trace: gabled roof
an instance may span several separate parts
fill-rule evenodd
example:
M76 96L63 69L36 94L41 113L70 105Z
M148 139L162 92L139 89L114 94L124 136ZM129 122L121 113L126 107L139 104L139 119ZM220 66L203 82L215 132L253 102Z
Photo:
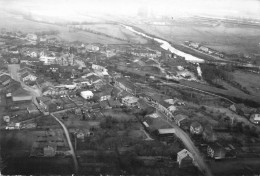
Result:
M101 101L100 104L101 107L104 108L109 106L108 101L106 99L105 101Z
M176 121L181 121L185 119L188 119L188 116L181 114L179 114L174 117Z
M166 129L158 129L158 133L161 134L175 134L175 129L173 128L168 128Z
M121 105L119 101L117 100L109 99L108 102L111 107L116 106L120 106Z
M30 75L36 77L35 75L29 72L26 72L22 74L21 77L22 78L24 78Z
M116 81L121 83L122 84L126 87L132 90L136 89L136 87L133 82L132 82L129 80L125 78L119 78L117 79L116 80Z
M180 153L179 151L177 155L179 156L181 160L187 157L187 156L193 159L193 156L192 155L188 150L184 149L180 151Z
M191 126L194 128L202 128L202 126L199 122L195 121L191 123Z
M94 74L91 75L86 77L88 80L92 80L94 82L100 79L101 78Z
M102 86L99 90L100 91L96 93L96 95L101 97L102 96L107 95L111 95L111 94L113 90L113 86L106 84Z
M0 83L2 83L8 80L9 79L10 79L12 78L8 75L4 74L0 76Z
M25 96L31 96L30 93L22 88L19 88L19 89L12 93L12 96L20 97Z

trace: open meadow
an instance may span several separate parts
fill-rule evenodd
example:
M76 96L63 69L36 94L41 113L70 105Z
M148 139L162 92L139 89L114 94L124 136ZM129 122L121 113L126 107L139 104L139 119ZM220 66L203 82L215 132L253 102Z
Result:
M160 25L138 24L134 25L147 33L160 37L174 43L182 43L185 41L192 41L201 43L205 45L214 49L228 53L248 53L252 54L254 53L259 54L260 52L259 41L260 43L260 27L234 24L230 24L218 21L214 22L208 22L196 20L182 20L184 21L177 20L179 21L174 21L169 25Z
M59 39L71 42L75 41L79 41L89 43L115 44L124 44L128 43L127 40L138 43L146 43L146 40L140 37L133 34L125 29L123 29L118 25L109 25L104 24L98 25L94 24L88 25L87 29L88 28L113 36L120 38L125 39L125 41L113 38L106 36L96 34L84 31L74 31L69 29L69 27L65 26L58 25L38 22L25 19L22 16L16 15L1 11L0 14L0 27L5 29L9 31L20 31L28 33L31 33L43 31L55 30L59 31L58 37Z

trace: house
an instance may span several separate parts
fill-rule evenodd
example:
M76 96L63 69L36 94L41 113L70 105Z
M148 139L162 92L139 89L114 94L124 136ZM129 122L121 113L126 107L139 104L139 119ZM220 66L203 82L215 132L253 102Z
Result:
M42 97L37 97L36 99L38 103L41 107L43 109L48 111L49 109L47 101L48 103L51 99L51 98L44 96Z
M44 65L49 65L57 63L56 62L56 57L42 56L38 59L44 63Z
M52 112L62 109L63 109L63 104L59 101L55 99L53 99L49 97L44 96L42 97L37 97L36 99L42 110Z
M177 114L179 115L176 115L174 119L175 119L175 123L179 126L181 127L186 123L190 120L189 119L188 116L181 114Z
M98 46L91 44L89 44L85 46L85 50L86 49L91 52L94 52L99 51L100 48Z
M112 50L106 50L106 57L108 58L112 57L116 55L116 52Z
M156 118L161 117L160 113L159 115L158 112L154 111L156 112L153 111L152 112L146 115L145 117L148 117L156 119Z
M108 101L110 107L115 108L122 106L121 105L121 103L117 100L113 100L111 97Z
M209 48L204 46L200 46L202 47L199 47L199 51L200 50L207 53L209 52Z
M10 59L10 63L13 64L18 64L19 63L19 59L15 57L14 57Z
M39 63L40 61L36 58L26 57L24 57L20 59L20 63L28 63L26 64L31 63Z
M194 48L199 48L200 44L199 43L191 42L190 42L189 46L193 47Z
M217 160L225 158L226 154L226 152L225 148L221 146L221 145L217 143L215 143L208 145L207 150L208 157L209 156Z
M11 80L10 82L7 86L6 93L12 93L21 88L22 88L21 85L21 83L12 79Z
M76 59L75 62L75 63L78 67L78 69L82 69L81 70L86 68L86 64L81 60Z
M138 106L138 98L131 96L127 96L123 98L122 99L122 103L127 106L133 107Z
M31 40L36 41L37 39L37 35L35 34L27 34L26 38L27 40Z
M201 124L199 122L195 121L196 122L192 122L190 126L190 130L191 134L202 134L203 130L203 128Z
M83 77L84 78L88 80L88 81L91 85L100 81L101 80L99 76L98 76L94 73L90 73Z
M51 145L50 147L49 145L45 147L44 146L43 151L44 157L54 157L56 154L57 146Z
M0 74L0 85L5 86L7 86L11 81L11 77L9 75L5 74Z
M103 71L108 70L104 67L99 65L93 64L92 65L92 69L95 70L103 72Z
M107 84L103 86L98 90L100 91L94 94L99 98L99 101L109 100L111 97L111 93L113 89L113 87Z
M214 54L219 57L222 58L224 58L224 54L219 52L215 52Z
M25 73L21 75L21 79L23 82L28 81L36 81L37 77L35 75L28 72L25 72Z
M125 78L119 78L115 80L115 85L124 90L128 92L133 94L133 93L135 94L137 89L138 88L134 85L135 84Z
M38 53L34 51L30 52L29 51L28 56L29 56L33 58L36 58L38 55Z
M42 90L42 95L45 96L59 96L66 95L68 92L69 91L64 89L66 88L57 88L50 86L45 86L47 87L43 87Z
M27 110L29 114L35 114L39 113L39 111L37 107L35 106L37 105L32 104L31 105L27 107Z
M188 166L193 165L194 158L193 157L193 156L188 150L184 149L182 150L181 151L177 153L177 161L179 165L179 168L182 168Z
M236 112L237 111L235 105L233 103L229 108L231 111Z
M203 140L207 141L208 142L215 142L217 139L217 137L215 133L212 129L207 127L208 128L205 128L202 134Z
M4 122L9 123L10 121L10 116L6 115L7 116L3 116L3 118Z
M20 75L21 75L27 72L31 72L30 73L34 71L33 69L27 66L27 64L23 63L24 64L20 64L20 70L19 71Z
M94 94L93 95L92 91L83 91L79 94L85 99L89 99L93 98Z
M177 107L173 105L172 105L167 108L171 113L174 113L177 109Z
M106 84L105 82L100 79L91 84L93 85L95 89L99 89Z
M253 114L250 116L250 120L252 123L259 124L260 122L260 114Z
M208 53L210 54L214 54L215 52L213 49L209 48Z
M19 89L13 92L12 95L12 100L16 102L19 101L29 101L27 100L31 101L32 99L32 97L29 92L23 89L24 88L19 88Z
M63 88L70 89L71 90L76 88L77 86L77 84L69 81L64 80L66 81L64 83L60 85L56 85L55 88Z
M32 58L34 58L38 57L38 52L36 50L32 49L29 49L23 52L24 57L25 56L28 56Z
M109 100L103 100L105 101L100 101L100 107L103 109L109 109L110 107L108 101Z

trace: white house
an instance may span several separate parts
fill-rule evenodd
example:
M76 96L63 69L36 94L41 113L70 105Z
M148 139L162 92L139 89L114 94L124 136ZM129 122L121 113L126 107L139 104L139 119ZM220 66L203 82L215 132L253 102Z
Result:
M179 163L179 167L183 167L183 165L188 164L192 164L194 160L193 156L188 150L184 149L182 150L181 151L177 153L177 162Z
M138 98L131 96L127 96L123 98L122 99L122 103L128 106L133 106L131 107L138 106Z
M43 62L44 62L45 65L48 65L55 64L56 60L56 57L52 57L44 56L44 55L40 57L39 60Z
M93 51L94 52L99 51L100 48L97 46L90 44L86 45L85 48L89 51Z
M31 53L30 51L27 55L31 57L36 58L38 56L37 52L33 51Z
M26 81L36 81L37 77L34 75L28 72L26 72L21 75L21 79L23 82Z
M192 42L188 45L194 48L198 48L200 45L201 44L197 43Z
M80 93L83 98L85 99L89 99L93 98L94 94L93 95L92 91L83 91Z
M37 35L33 34L27 34L26 38L29 40L35 40L33 41L37 40Z
M92 68L93 70L102 71L102 72L106 70L106 68L102 66L94 64L92 64Z
M260 114L253 114L252 116L251 114L250 120L252 123L259 124L260 122Z
M197 121L193 122L190 126L190 132L193 134L201 134L203 132L203 128L201 124L198 122Z

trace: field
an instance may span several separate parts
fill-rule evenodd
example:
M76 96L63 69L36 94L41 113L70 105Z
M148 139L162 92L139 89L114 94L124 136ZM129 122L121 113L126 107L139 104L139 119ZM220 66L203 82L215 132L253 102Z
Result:
M113 24L90 24L88 25L76 25L78 26L82 27L80 28L91 30L102 33L115 37L122 38L120 39L128 40L132 42L139 43L143 44L147 42L145 39L140 36L136 35L130 31L125 29L125 28L119 25Z
M260 102L260 95L258 94L249 95L244 93L238 89L234 88L226 90L218 88L205 84L198 83L193 81L180 80L180 83L184 85L188 86L202 90L210 92L217 94L222 95L226 97L233 98L236 100L242 101L243 100L249 100L255 102L259 104ZM229 84L228 87L231 87ZM240 103L242 103L241 101Z
M259 94L260 92L260 76L257 74L251 73L240 71L236 71L233 73L234 79L234 80L247 89L250 93L255 94Z
M35 32L53 30L57 30L61 33L57 37L63 40L72 42L73 41L80 41L90 43L114 44L124 44L128 42L126 41L122 41L108 37L95 34L87 32L81 31L74 32L70 31L68 27L64 26L60 26L52 24L43 23L27 20L23 18L20 16L14 15L4 12L0 12L0 26L5 28L9 31L20 31L29 33L31 32ZM145 40L125 30L124 31L118 26L104 25L106 26L102 29L104 33L111 32L107 34L113 33L115 34L116 37L121 37L116 35L119 35L124 36L124 37L134 41L141 41L141 43L145 42ZM118 33L114 33L114 32L116 28Z
M256 53L260 53L259 45L260 39L260 27L242 25L230 24L219 22L215 23L211 21L211 22L194 21L190 20L189 21L185 21L175 21L170 25L165 26L159 25L155 25L139 24L135 26L141 29L150 34L152 34L165 39L174 43L182 43L187 40L192 41L199 42L209 47L222 51L229 53L249 53L251 54Z

